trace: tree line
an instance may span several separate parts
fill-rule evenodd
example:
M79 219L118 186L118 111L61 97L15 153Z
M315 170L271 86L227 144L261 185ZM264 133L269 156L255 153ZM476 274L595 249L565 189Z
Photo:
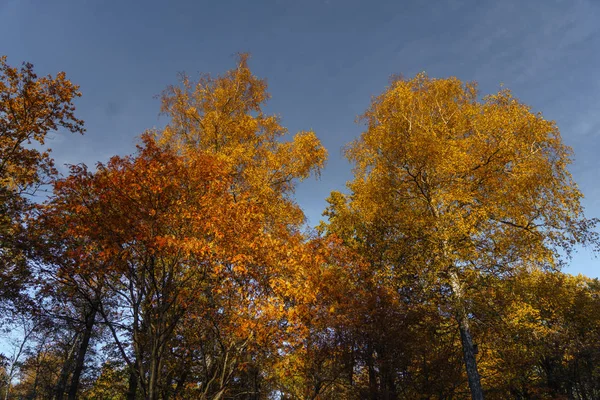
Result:
M74 103L81 93L63 74L38 78L30 63L16 69L0 57L0 326L4 340L0 365L0 394L3 399L413 399L600 399L600 283L596 279L559 272L577 245L597 246L596 220L583 215L582 195L568 171L573 151L563 143L555 123L534 112L505 89L482 98L475 83L464 83L455 78L433 79L423 73L411 78L394 78L360 118L366 130L344 149L355 169L345 192L332 192L320 226L308 231L304 226L304 214L292 195L298 182L321 173L328 153L312 130L290 135L277 116L262 111L269 98L266 81L253 75L243 53L233 69L218 76L183 77L161 95L161 111L170 121L164 129L143 132L133 155L115 156L91 169L82 164L72 165L66 177L57 173L49 150L42 150L47 133L58 130L84 134L84 122L76 117ZM44 201L33 201L33 196L41 187L52 189Z

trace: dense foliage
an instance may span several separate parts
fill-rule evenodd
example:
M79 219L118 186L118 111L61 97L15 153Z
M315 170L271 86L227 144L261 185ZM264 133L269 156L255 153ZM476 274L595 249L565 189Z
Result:
M266 82L250 73L247 55L241 55L235 68L218 77L203 75L195 82L185 76L162 94L162 112L170 119L165 129L142 133L136 154L114 157L92 170L84 165L72 166L67 177L58 177L48 151L38 150L49 131L60 129L83 133L83 122L75 117L73 101L80 93L63 73L38 79L29 63L17 70L0 58L0 301L4 342L0 370L1 398L178 399L482 399L600 399L600 284L597 279L560 273L560 267L576 244L596 245L595 220L585 219L580 202L582 196L568 171L572 151L563 144L556 124L533 112L505 90L480 100L476 86L454 79L433 79L423 74L393 81L362 116L367 130L346 148L355 169L346 193L332 192L323 215L328 218L313 233L303 230L304 214L292 196L297 182L320 173L328 154L313 131L300 132L290 139L279 118L262 111L269 97ZM44 202L34 203L29 195L40 185L51 185L52 193Z

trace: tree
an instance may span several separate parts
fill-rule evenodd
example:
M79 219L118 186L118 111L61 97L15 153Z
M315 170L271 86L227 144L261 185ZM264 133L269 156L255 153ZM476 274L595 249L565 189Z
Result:
M215 240L224 235L215 220L240 222L231 215L237 211L231 208L225 190L227 181L219 171L219 163L207 156L199 155L192 167L186 168L179 157L157 147L151 136L145 136L137 157L114 157L94 175L83 168L75 167L71 176L55 185L56 196L48 205L47 218L56 222L51 227L62 227L63 241L56 241L64 250L62 268L68 267L66 273L76 275L87 286L106 285L126 314L120 318L109 315L106 299L94 306L113 333L113 337L131 370L135 371L145 397L157 398L162 382L164 360L169 342L180 319L186 314L187 306L203 288L216 265L211 260ZM133 359L129 356L120 336L124 334L132 342Z
M56 243L58 275L82 292L101 285L109 292L96 304L97 294L87 297L112 332L113 338L145 397L156 398L172 384L165 379L181 379L172 370L182 371L180 364L173 363L180 355L178 350L191 346L209 361L195 382L207 397L224 395L251 340L261 342L265 332L277 329L269 323L271 309L278 310L277 302L266 303L272 279L280 262L286 262L284 242L261 227L265 218L263 207L246 199L251 196L243 192L231 193L232 178L226 164L214 155L200 152L184 158L166 147L159 147L152 136L145 135L136 157L114 157L94 174L81 167L73 167L73 175L55 184L55 196L44 208L44 219L51 242ZM108 299L116 304L116 313L109 313ZM122 341L123 336L131 341L131 349Z
M560 266L560 251L569 252L574 244L594 239L590 229L594 222L584 218L580 200L582 196L567 169L572 151L563 144L555 123L533 113L505 89L480 101L475 83L464 84L455 78L433 80L423 73L412 79L398 79L381 95L375 98L363 117L368 129L348 147L347 156L355 165L355 180L348 184L351 194L336 207L358 211L365 225L378 225L387 228L382 244L400 249L393 256L384 260L390 273L397 276L408 272L444 293L445 305L458 326L472 399L483 398L476 358L476 347L470 330L474 319L471 301L478 279L483 276L502 276L521 267Z
M127 375L126 370L119 365L113 362L107 362L102 365L100 374L93 384L85 393L85 398L96 400L117 400L122 399L125 397L127 390Z
M48 133L61 127L72 132L84 133L83 122L75 117L73 100L81 95L77 86L67 80L64 72L60 72L54 78L50 76L38 78L34 72L32 64L26 63L19 69L9 66L6 62L6 56L1 56L0 61L0 302L18 298L25 283L29 277L26 253L32 246L24 232L24 212L29 208L29 202L25 196L33 194L36 188L45 183L56 172L50 154L50 150L41 151L29 145L36 143L43 146Z
M249 249L248 254L260 255L263 265L255 265L261 288L257 293L267 297L253 297L263 302L273 305L284 303L290 298L289 288L298 264L298 257L290 257L289 254L302 255L304 246L299 230L304 220L304 214L292 198L296 182L317 174L324 165L327 154L314 132L298 132L291 141L284 141L288 133L277 116L264 114L263 108L269 97L266 82L253 75L248 66L248 55L241 53L235 68L218 77L203 74L196 83L183 75L179 85L170 87L162 94L162 110L171 120L167 126L159 135L159 144L171 147L186 159L199 152L214 155L224 163L227 175L232 178L229 189L235 203L246 203L263 215L255 230L269 235L269 255L263 254L266 249ZM272 359L277 357L276 342L281 340L281 335L265 334L261 340L255 334L252 347ZM272 309L264 315L284 315L287 310L284 306L281 310ZM257 347L256 345L269 336L278 337ZM246 308L256 309L254 305L246 300ZM255 354L249 357L256 360L259 356ZM273 326L271 321L264 326Z
M37 333L36 331L40 323L36 320L30 320L28 315L23 314L18 316L12 327L14 331L19 332L15 336L11 338L10 343L12 350L11 354L7 359L3 354L2 357L6 359L6 386L4 390L5 392L3 397L5 400L9 398L11 391L13 382L19 371L19 367L22 363L22 358L24 358L32 341L32 337Z
M179 86L171 86L163 93L161 111L172 119L160 135L160 142L178 150L182 154L200 152L215 154L228 165L233 178L232 191L234 195L241 191L251 194L252 201L259 202L270 214L267 223L272 227L279 225L297 228L305 217L292 197L296 182L307 178L312 174L318 175L326 160L327 152L313 131L298 132L290 142L283 141L289 131L281 125L278 116L265 114L262 109L269 98L266 81L254 76L248 67L248 54L241 54L238 59L237 66L222 76L214 77L203 75L196 83L183 75Z
M36 243L36 247L32 252L32 258L35 262L33 270L38 281L37 288L36 305L51 322L57 331L62 331L69 344L56 384L54 397L59 400L66 396L70 399L78 397L80 379L86 367L85 362L93 341L98 339L102 331L98 323L100 307L108 311L112 309L110 292L104 281L105 277L102 257L94 257L94 244L89 237L73 235L73 225L78 221L76 206L85 207L78 202L94 201L90 196L93 191L78 193L76 188L71 186L72 193L67 194L64 189L75 181L74 176L55 181L55 195L50 201L36 206L37 218L29 220L28 234ZM82 167L72 167L73 171L85 175L86 169ZM82 249L87 249L89 254L82 253Z
M376 399L421 398L452 398L458 396L461 378L458 347L455 338L448 333L454 330L446 317L448 308L442 303L443 294L428 274L417 274L414 267L424 262L425 254L421 252L417 243L408 244L392 240L398 233L383 209L377 220L368 219L364 216L370 212L368 205L363 208L347 202L347 197L335 191L328 200L329 206L324 214L328 219L328 223L322 223L319 230L328 237L338 237L354 256L361 260L362 267L358 269L342 257L336 261L355 280L354 287L345 295L356 300L352 303L345 299L345 304L353 304L344 312L336 311L352 322L344 328L354 347L352 357L354 361L352 384L362 398Z
M541 398L565 398L586 399L598 397L600 386L598 382L600 347L596 340L600 328L598 282L580 275L575 276L553 271L533 271L520 273L495 285L497 294L493 300L487 299L499 308L493 315L484 315L485 320L500 318L485 324L489 355L482 366L489 377L487 381L495 398L529 398L533 396Z
M93 279L99 277L90 271L83 271L80 265L74 268L66 250L70 243L64 239L57 244L63 250L58 253L58 259L46 255L41 261L39 267L36 271L38 279L43 282L39 285L38 297L38 305L43 312L45 318L51 322L56 340L54 347L65 347L63 362L55 389L55 400L62 400L66 393L69 400L77 397L82 375L86 368L85 361L90 358L89 349L94 347L90 344L97 339L103 331L97 322L101 301L108 308L109 303L104 285ZM45 227L52 230L54 238L64 234L63 226Z
M185 78L182 87L169 88L163 99L163 110L173 118L164 131L144 134L136 156L115 157L92 174L85 166L73 166L71 176L55 182L55 195L41 210L39 237L48 245L42 258L53 281L80 303L88 304L91 325L97 312L110 331L131 376L128 397L133 398L138 387L146 397L185 395L209 398L223 396L235 386L258 396L256 383L244 382L265 374L247 372L256 369L262 356L274 358L283 337L277 329L285 318L288 281L304 243L299 228L304 216L291 197L296 179L304 179L322 167L326 153L313 133L300 134L290 143L279 141L286 131L275 117L265 116L259 108L268 97L265 83L251 74L243 55L236 69L217 79L204 76L195 87Z

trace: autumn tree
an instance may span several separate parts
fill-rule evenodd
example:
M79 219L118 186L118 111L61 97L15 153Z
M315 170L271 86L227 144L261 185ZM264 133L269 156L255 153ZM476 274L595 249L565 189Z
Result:
M178 85L169 87L163 94L161 111L171 119L167 126L159 135L159 144L170 146L185 158L199 152L214 155L224 163L227 175L231 177L230 191L235 203L246 203L261 213L262 217L255 230L269 234L269 254L262 254L266 249L249 249L250 253L260 257L261 263L253 267L259 272L261 289L255 288L257 295L250 295L239 310L250 309L257 315L279 315L274 319L285 318L286 308L277 311L270 306L284 302L289 303L289 289L298 264L298 257L305 245L299 233L299 227L304 221L304 215L292 198L296 182L318 173L324 165L327 153L313 132L298 132L291 141L285 141L288 132L277 116L265 114L263 108L269 98L266 81L253 75L248 66L248 55L242 53L238 58L236 67L222 75L216 77L204 74L196 82L183 74ZM282 335L263 332L260 336L255 324L253 335L246 353L250 356L252 348L261 350L250 357L257 360L258 352L271 359L277 355L276 343L281 341ZM274 321L263 320L264 326L273 326ZM265 310L260 311L259 303L268 305ZM257 367L256 363L250 370Z
M304 216L292 197L296 182L307 178L312 174L317 174L324 165L327 153L313 131L298 132L291 141L284 141L288 133L277 116L265 114L263 108L269 98L266 81L253 75L248 66L248 54L240 54L236 67L222 76L203 75L195 82L183 75L179 85L169 87L163 94L161 111L171 119L166 128L160 134L160 142L176 148L182 154L199 151L214 154L226 162L233 178L232 193L243 191L252 194L252 201L260 201L263 207L268 207L270 217L265 221L273 227L280 224L292 227L302 223Z
M225 395L233 386L258 395L258 383L243 383L247 379L255 380L264 373L255 372L261 356L272 358L283 338L278 329L285 318L289 281L301 250L304 244L299 228L304 216L292 197L295 182L319 171L327 155L313 132L301 133L290 143L281 141L286 131L274 116L265 116L260 108L268 97L265 82L250 74L246 56L241 56L237 68L218 78L203 76L197 85L184 78L181 86L168 89L163 98L163 111L173 118L164 131L144 135L136 156L115 157L92 173L84 166L73 166L71 176L56 182L54 196L40 211L38 238L46 244L46 253L41 256L50 280L84 306L91 325L85 324L85 338L98 317L108 328L131 375L128 396L133 399L138 388L147 398L182 395L211 398ZM74 373L69 396L75 395L77 381ZM78 354L85 354L85 350L84 339ZM77 368L81 368L82 357L78 357Z
M115 157L93 174L82 168L75 167L71 176L55 185L56 195L45 212L63 226L65 240L72 238L63 255L64 261L73 260L67 273L76 274L86 286L108 285L120 308L126 311L122 321L110 313L105 299L94 307L109 327L124 359L136 376L145 397L157 398L162 379L164 358L175 327L184 314L191 296L196 296L206 282L203 278L214 265L208 261L215 240L222 232L211 228L229 202L217 200L224 190L227 179L220 179L218 163L207 157L198 158L191 169L184 168L180 159L168 152L159 149L148 135L138 157ZM126 335L132 342L131 354L119 335ZM224 221L231 220L223 216Z
M375 98L363 118L367 125L366 131L347 148L347 156L355 165L355 179L348 184L351 193L333 206L330 212L346 207L359 213L364 225L385 227L378 246L385 246L393 257L382 260L391 276L404 276L408 273L443 294L445 306L458 326L472 399L483 398L476 358L476 347L472 334L473 313L472 300L480 276L501 276L521 267L559 266L561 251L569 251L575 243L591 239L590 227L593 222L584 218L580 200L582 196L567 169L572 151L563 144L556 124L534 113L505 90L479 100L475 83L464 84L457 79L432 79L423 73L411 79L398 79L381 95Z
M418 275L410 266L419 265L425 256L416 245L389 240L398 234L393 225L388 224L389 217L380 209L380 218L373 220L365 217L370 211L369 207L361 208L348 202L345 195L334 191L328 200L329 206L324 214L327 218L327 223L321 223L319 229L325 237L341 239L344 246L361 260L362 267L357 270L345 259L335 261L356 280L354 287L347 296L354 299L353 305L343 313L352 323L345 326L345 334L353 344L352 386L361 398L378 399L417 398L450 398L458 396L461 378L458 348L454 339L449 333L454 330L445 316L447 312L441 301L443 294L427 274Z
M480 296L488 298L478 300L480 310L476 313L485 323L480 329L480 336L484 336L486 345L482 350L487 355L481 364L489 398L568 398L581 399L596 398L598 394L598 359L600 351L596 338L600 327L599 313L598 280L554 271L521 271L520 272L495 284L493 289L483 290Z
M77 276L80 282L79 291L102 285L109 291L95 308L112 333L113 338L145 397L156 398L171 385L166 379L192 381L205 397L222 396L228 388L249 341L260 333L277 328L268 326L269 308L279 309L274 301L259 309L271 276L265 266L275 267L286 259L282 241L273 238L272 233L260 228L266 216L258 205L247 200L248 195L243 192L231 193L232 178L224 162L207 153L196 153L185 158L164 147L158 147L152 136L146 135L136 157L115 157L93 174L82 167L73 167L73 175L55 184L56 195L44 210L51 231L60 233L58 251L62 251L62 263L56 265L65 270L57 275ZM173 369L180 370L181 366L171 362L182 355L177 350L191 347L197 352L192 361L205 358L198 374L172 375ZM111 314L107 306L108 297L115 301L120 312ZM122 340L123 335L131 341L131 349ZM184 365L193 372L193 365Z
M84 133L83 122L75 117L73 101L80 96L77 86L72 84L62 71L55 76L39 77L34 73L32 64L24 63L20 69L9 66L6 62L6 56L1 56L0 61L0 301L17 298L29 275L26 259L28 249L32 247L23 229L24 213L30 205L26 195L31 195L41 184L48 183L48 178L56 173L50 154L50 150L38 150L34 144L43 145L49 132L62 128L72 132Z
M279 349L280 356L273 367L273 372L270 378L275 389L285 399L313 399L348 398L353 396L352 377L354 371L353 358L353 345L349 334L355 326L356 309L362 309L364 284L360 259L334 238L311 237L305 246L293 248L298 254L293 258L297 260L293 275L287 277L285 284L287 290L281 291L287 299L287 317L283 328L286 330L285 341Z
M96 281L99 276L81 265L75 267L67 249L72 250L72 243L63 236L63 240L51 244L61 249L51 255L46 253L34 270L38 278L41 282L38 286L37 303L44 315L52 324L51 337L54 348L62 350L62 364L59 369L54 394L54 399L75 398L78 394L81 378L86 370L86 361L89 361L93 342L98 340L102 333L102 327L97 324L99 309L102 301L108 309L110 303L106 289L103 284ZM63 226L52 225L45 228L51 229L53 240L65 234ZM46 245L43 249L42 253L46 252L50 246Z
M126 396L127 390L127 376L126 369L119 365L113 362L107 362L102 365L99 376L85 392L83 396L88 399L99 400L117 400L122 399Z
M319 172L324 165L327 153L314 133L310 131L297 133L291 141L285 141L289 133L277 116L265 114L263 108L269 98L266 81L253 75L248 66L248 55L240 54L235 68L220 76L202 75L196 82L183 75L179 85L169 87L162 95L162 112L171 119L166 128L159 133L159 143L173 148L185 158L200 152L214 155L224 163L227 175L231 177L230 191L236 204L242 202L250 204L262 213L262 219L256 227L256 232L266 232L271 236L270 257L261 267L261 281L271 296L280 296L279 300L272 298L274 304L290 295L286 291L294 274L292 266L298 264L290 260L288 255L304 245L299 234L299 229L304 220L304 215L293 199L294 190L297 182Z

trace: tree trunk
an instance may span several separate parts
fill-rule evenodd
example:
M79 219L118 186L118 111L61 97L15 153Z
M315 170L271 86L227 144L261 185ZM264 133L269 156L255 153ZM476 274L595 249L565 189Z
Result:
M483 400L484 398L483 392L480 380L480 376L477 367L475 348L470 331L466 313L463 312L461 316L459 316L459 327L463 352L463 356L465 364L472 400Z
M385 344L380 344L376 346L376 351L378 355L379 363L380 391L380 398L383 400L396 400L397 396L393 373L393 369L390 365L390 360L387 356L387 352L385 348Z
M59 379L55 388L54 400L63 400L64 396L67 386L69 374L70 374L72 366L72 362L73 356L80 333L77 333L73 339L73 343L70 348L66 358L61 369Z
M135 400L137 395L138 379L136 374L134 370L130 370L129 374L128 385L128 390L126 395L126 399L129 400Z
M166 343L165 330L163 327L163 320L167 317L159 317L160 324L159 322L158 327L159 331L153 334L154 337L152 341L152 349L150 353L150 358L148 392L148 400L157 400L159 397L160 387L162 383L162 366L164 355L164 343Z
M479 375L475 353L475 348L470 331L468 317L463 298L462 286L456 273L451 273L451 286L453 291L453 295L455 303L455 311L460 333L464 361L472 400L483 400L484 397Z
M369 386L369 400L377 400L379 397L379 393L376 373L374 364L373 349L372 344L369 342L367 346L367 359L366 361L368 370Z
M148 395L148 400L154 400L158 399L157 393L158 383L157 374L158 376L158 357L157 353L154 348L151 353L151 357L149 371Z
M75 400L77 397L77 393L80 381L81 373L83 372L85 359L90 340L95 323L95 319L98 309L98 304L94 303L91 309L87 314L85 320L85 328L78 352L68 393L68 400Z

